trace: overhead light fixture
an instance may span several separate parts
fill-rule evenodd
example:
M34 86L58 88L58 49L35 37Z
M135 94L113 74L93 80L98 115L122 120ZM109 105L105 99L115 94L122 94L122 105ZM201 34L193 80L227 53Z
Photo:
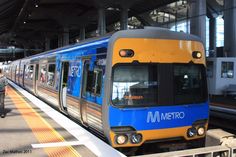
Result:
M38 8L40 6L37 4L35 4L35 7Z
M108 7L107 10L110 11L120 11L120 9L118 8Z
M26 21L22 22L25 24L26 24Z

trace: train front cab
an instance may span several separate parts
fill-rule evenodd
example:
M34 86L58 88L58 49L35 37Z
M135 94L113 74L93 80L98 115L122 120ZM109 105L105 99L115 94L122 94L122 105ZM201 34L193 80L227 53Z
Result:
M111 65L111 69L107 69L107 80L109 83L105 86L107 99L106 97L103 104L104 116L104 125L108 125L104 131L113 147L133 147L142 145L144 143L166 141L180 141L187 142L193 140L203 142L208 124L208 101L205 68L205 57L203 44L194 37L186 37L182 34L172 32L162 33L155 31L148 30L143 32L135 31L130 33L124 32L119 33L114 37L113 35L108 51L112 52L108 57L108 61L107 66Z

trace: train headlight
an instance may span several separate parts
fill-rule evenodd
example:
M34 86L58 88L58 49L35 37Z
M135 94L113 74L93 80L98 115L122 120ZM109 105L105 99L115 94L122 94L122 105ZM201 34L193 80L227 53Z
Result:
M201 126L201 128L200 126L197 130L197 134L200 136L201 136L205 134L205 128Z
M197 133L197 132L196 128L192 127L193 128L189 128L187 132L187 136L190 137L194 137Z
M131 143L136 144L141 142L142 140L142 135L140 134L132 134L131 137L130 141L131 139Z
M202 58L202 53L199 51L193 51L192 53L192 57L198 59Z
M134 51L130 49L123 49L119 51L119 55L122 57L133 57L134 55Z
M121 145L126 143L128 139L129 138L125 135L118 135L117 134L116 139L117 144Z

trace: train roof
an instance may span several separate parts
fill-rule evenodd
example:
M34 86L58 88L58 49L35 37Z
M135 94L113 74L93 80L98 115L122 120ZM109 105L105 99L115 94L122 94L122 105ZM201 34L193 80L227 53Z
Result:
M101 37L99 37L87 39L79 43L73 44L75 45L70 45L51 50L44 52L25 58L23 59L28 59L32 58L33 59L41 56L48 55L54 55L52 54L67 52L76 50L84 48L90 46L105 44L109 42L112 44L118 39L121 38L147 38L160 39L179 40L184 40L197 41L202 42L199 37L195 36L196 35L187 34L183 32L176 32L161 28L153 27L145 27L144 29L124 30L119 31L114 33L111 33Z
M110 40L115 40L118 38L146 38L161 39L178 40L185 40L194 41L198 41L202 43L202 40L198 37L194 35L189 34L182 32L178 32L172 31L168 29L155 27L145 27L144 29L126 30L119 31L113 34L111 38L113 38Z
M110 37L111 37L110 33L109 35L107 35L100 37L93 38L87 39L79 43L78 43L71 45L66 46L51 50L47 51L31 56L27 57L28 58L33 58L38 57L44 55L51 55L56 53L60 53L67 52L83 48L90 46L100 45L101 44L108 43Z

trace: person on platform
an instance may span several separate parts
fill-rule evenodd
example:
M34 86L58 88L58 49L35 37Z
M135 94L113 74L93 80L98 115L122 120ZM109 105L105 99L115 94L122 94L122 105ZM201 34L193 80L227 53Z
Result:
M0 69L0 114L1 118L4 118L5 116L5 110L4 101L7 87L6 89L6 87L8 83L6 78L3 73L2 69Z

